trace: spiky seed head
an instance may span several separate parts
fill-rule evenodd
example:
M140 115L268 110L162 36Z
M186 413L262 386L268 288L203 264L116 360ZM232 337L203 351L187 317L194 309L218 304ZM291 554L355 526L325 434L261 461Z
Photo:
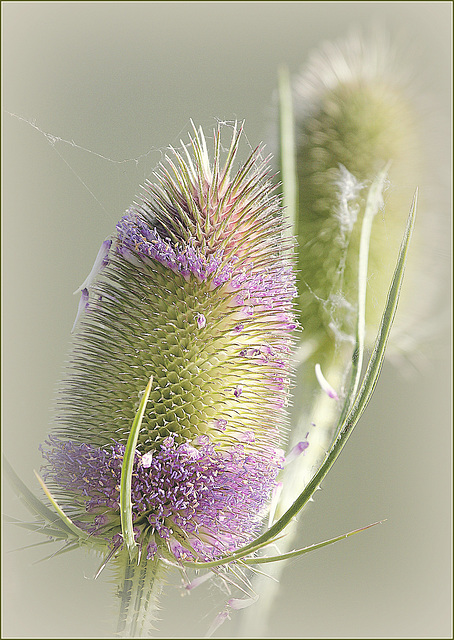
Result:
M233 168L242 129L235 129L223 165L221 155L221 128L214 132L214 156L211 164L203 132L196 130L188 148L172 153L143 188L142 196L120 219L97 278L84 287L84 310L74 338L67 375L58 403L57 423L43 453L48 461L46 477L59 498L79 522L111 543L119 533L119 487L123 454L140 397L151 375L154 382L138 439L132 482L133 515L139 541L150 556L168 552L174 557L214 557L247 541L256 529L282 464L281 444L285 435L287 402L290 380L291 332L296 328L291 304L295 293L291 242L285 239L280 201L268 176L269 167L259 147L236 173Z
M366 37L352 36L343 41L327 44L313 54L294 84L299 210L298 233L299 311L306 341L312 338L322 341L321 358L324 350L331 354L335 342L353 334L357 285L357 266L361 222L369 187L380 171L390 162L389 179L391 187L386 193L385 219L376 215L370 246L369 267L370 280L366 319L369 343L374 339L413 194L421 176L421 147L419 135L419 119L405 73L399 65L400 59L384 33L376 33Z

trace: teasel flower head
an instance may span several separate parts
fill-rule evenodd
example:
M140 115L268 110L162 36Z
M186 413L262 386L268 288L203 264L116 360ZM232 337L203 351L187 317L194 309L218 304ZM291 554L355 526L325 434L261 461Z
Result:
M93 271L80 289L82 295L67 372L58 401L56 424L42 451L46 462L42 475L47 487L67 515L95 541L102 541L113 550L121 550L124 543L120 518L120 484L127 443L144 389L151 380L132 462L130 497L135 540L143 559L211 560L250 542L259 526L282 465L290 375L291 336L296 326L291 305L295 292L291 240L285 237L281 204L269 177L269 167L259 147L236 173L233 168L242 130L236 126L223 164L220 127L214 132L214 160L210 162L203 132L195 130L189 148L173 152L144 186L142 194L119 221L114 235L103 243Z
M358 282L358 258L362 221L371 184L386 167L388 173L380 193L386 208L378 207L370 238L368 290L366 317L366 341L370 346L375 336L405 221L415 187L423 183L422 111L411 75L406 69L404 48L392 44L386 32L377 31L367 35L353 34L343 40L325 44L311 55L306 65L293 83L298 194L298 270L300 274L298 308L305 339L321 346L319 358L329 360L335 345L353 340ZM419 332L418 323L422 310L417 307L427 296L427 239L432 233L421 223L408 269L408 276L401 304L408 307L408 314L402 313L400 320L407 322L405 334Z

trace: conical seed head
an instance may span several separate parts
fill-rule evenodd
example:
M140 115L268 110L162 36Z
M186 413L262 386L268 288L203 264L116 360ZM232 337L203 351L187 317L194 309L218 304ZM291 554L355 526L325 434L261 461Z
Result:
M157 172L155 182L145 184L143 196L118 223L105 266L96 282L89 287L89 302L74 340L68 376L59 401L59 415L51 450L46 455L50 463L49 480L61 488L72 460L79 458L82 481L73 481L73 494L86 488L84 503L89 511L104 505L115 513L121 458L142 393L151 375L154 382L138 438L134 508L136 519L147 512L147 525L165 539L179 526L182 536L206 526L204 543L219 549L219 535L214 523L226 520L227 549L242 542L257 524L257 516L266 503L282 461L279 447L285 434L287 400L290 381L291 332L295 329L291 302L295 294L291 242L284 240L282 210L266 175L268 168L257 150L234 176L232 169L241 131L235 131L225 163L221 168L220 130L215 132L214 162L210 164L203 134L197 131L185 158L177 152ZM158 475L163 486L165 499L155 492ZM239 525L237 513L241 508L240 495L246 508ZM204 512L201 494L210 495ZM223 491L213 478L223 476ZM106 479L105 468L110 454L109 473ZM174 483L175 472L184 474ZM198 481L205 476L206 486Z

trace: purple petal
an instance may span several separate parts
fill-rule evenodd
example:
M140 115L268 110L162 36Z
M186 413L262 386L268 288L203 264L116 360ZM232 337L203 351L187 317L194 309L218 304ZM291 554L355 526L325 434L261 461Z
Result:
M113 240L105 240L102 244L99 250L92 268L89 274L85 280L80 286L74 293L74 295L80 292L84 289L88 289L91 285L99 273L108 263L108 254Z

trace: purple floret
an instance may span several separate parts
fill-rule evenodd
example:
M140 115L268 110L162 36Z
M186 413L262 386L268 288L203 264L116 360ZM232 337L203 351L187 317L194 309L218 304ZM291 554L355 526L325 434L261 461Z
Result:
M164 544L176 558L195 557L210 559L233 550L251 539L259 524L281 465L277 456L265 463L260 455L251 454L241 445L222 450L201 436L198 449L188 444L175 445L173 438L167 437L161 449L145 455L143 465L140 453L135 455L131 492L133 517L135 524L142 515L141 521L152 534L154 540L148 543L148 554L154 555L159 547L152 542ZM117 444L105 450L86 445L60 441L53 437L46 444L50 447L43 454L49 463L45 470L45 480L65 492L71 492L88 513L95 514L90 529L94 535L103 535L102 527L106 520L100 514L104 509L106 514L119 513L121 467L123 462L124 446Z
M181 245L162 237L154 227L131 208L117 225L117 251L126 257L132 252L156 261L175 272L187 277L191 275L196 276L200 282L211 278L211 287L216 288L226 285L226 292L236 292L235 304L242 308L245 318L250 318L260 312L275 312L282 308L291 311L292 300L297 294L292 266L279 261L256 270L252 261L245 265L239 266L238 256L233 256L223 265L224 250L220 249L215 253L205 254L193 245L193 240ZM281 322L286 331L292 331L296 328L292 313L276 314L276 319Z
M125 248L156 261L171 269L171 270L184 276L195 275L201 282L216 273L213 283L215 287L220 286L231 278L234 260L220 269L223 255L222 251L206 256L190 242L182 246L176 245L169 240L161 237L157 229L152 227L131 209L117 224L117 240L121 249Z

